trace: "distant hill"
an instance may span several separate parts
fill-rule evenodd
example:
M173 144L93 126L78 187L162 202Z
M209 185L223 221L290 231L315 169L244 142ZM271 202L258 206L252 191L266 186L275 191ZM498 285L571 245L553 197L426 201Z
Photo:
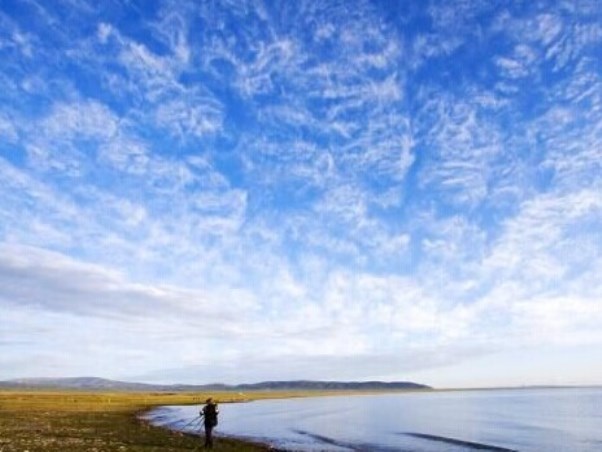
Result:
M236 390L386 390L433 389L429 386L410 382L393 382L371 381L352 382L330 381L316 381L300 380L298 381L273 381L250 384L241 384L232 388Z
M0 388L45 388L68 389L93 390L110 390L139 391L156 390L162 386L158 385L152 385L141 383L119 381L94 377L77 377L73 378L29 378L0 381Z
M291 381L270 381L250 384L228 385L219 383L200 385L186 385L182 384L166 385L161 385L119 381L94 377L78 377L74 378L31 378L0 381L0 388L27 389L60 389L106 391L159 391L174 392L207 391L270 391L293 390L358 390L362 391L413 390L431 390L430 386L409 382L392 382L370 381L352 382L330 381L311 381L307 380Z

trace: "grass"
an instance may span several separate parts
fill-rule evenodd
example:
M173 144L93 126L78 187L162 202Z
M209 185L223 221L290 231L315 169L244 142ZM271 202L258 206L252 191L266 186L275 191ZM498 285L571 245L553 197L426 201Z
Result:
M316 395L311 393L273 392L244 394L232 393L191 394L183 393L127 393L123 392L109 393L69 391L70 392L10 391L0 391L0 452L43 451L47 452L92 451L145 451L192 451L201 449L202 442L199 437L183 434L152 426L136 417L141 412L160 405L173 405L200 404L211 395L221 403L269 398L293 397ZM265 446L217 436L214 450L228 452L263 451L270 450Z

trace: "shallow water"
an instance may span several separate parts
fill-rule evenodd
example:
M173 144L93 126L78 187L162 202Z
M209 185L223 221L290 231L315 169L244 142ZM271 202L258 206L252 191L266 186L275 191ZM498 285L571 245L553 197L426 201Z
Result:
M602 451L602 388L563 388L559 389L492 390L345 396L261 401L246 403L220 405L220 422L215 431L219 434L240 437L268 443L278 448L297 451L399 451L446 452L479 450L490 451ZM196 424L184 426L198 415L199 407L162 407L146 415L153 423L177 429L194 431Z

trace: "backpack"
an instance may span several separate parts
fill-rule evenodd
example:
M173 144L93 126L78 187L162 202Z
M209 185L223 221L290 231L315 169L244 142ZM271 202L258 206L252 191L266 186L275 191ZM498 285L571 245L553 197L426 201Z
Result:
M218 424L218 413L217 406L214 404L208 404L203 408L203 412L205 420L205 423L214 427Z

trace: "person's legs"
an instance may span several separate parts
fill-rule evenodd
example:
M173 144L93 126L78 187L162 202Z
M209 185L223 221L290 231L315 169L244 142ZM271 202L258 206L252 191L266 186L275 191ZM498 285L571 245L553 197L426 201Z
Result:
M205 443L204 447L207 448L213 448L212 429L213 427L209 424L205 423L204 428L205 426Z

